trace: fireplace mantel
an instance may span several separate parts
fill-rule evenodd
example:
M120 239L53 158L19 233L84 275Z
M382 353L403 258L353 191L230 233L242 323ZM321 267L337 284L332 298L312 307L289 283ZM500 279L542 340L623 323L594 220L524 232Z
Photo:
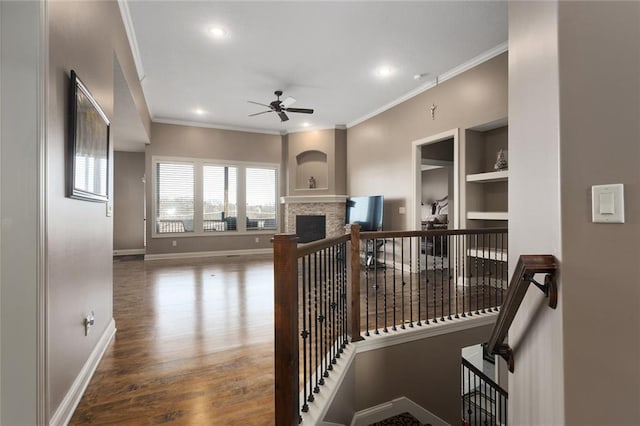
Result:
M299 196L286 196L280 197L280 203L283 204L306 203L345 203L348 197L347 195L301 195Z

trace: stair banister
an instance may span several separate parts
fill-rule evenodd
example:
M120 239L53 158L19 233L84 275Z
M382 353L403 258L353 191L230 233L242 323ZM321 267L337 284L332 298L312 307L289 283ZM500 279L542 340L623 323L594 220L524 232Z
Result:
M511 325L528 289L529 284L533 284L543 292L547 298L549 307L555 309L557 305L557 289L555 275L557 268L557 261L553 255L520 255L503 304L489 341L489 349L492 354L500 355L507 361L510 373L514 371L514 358L512 348L504 342ZM535 274L545 274L544 284L537 282L534 278Z

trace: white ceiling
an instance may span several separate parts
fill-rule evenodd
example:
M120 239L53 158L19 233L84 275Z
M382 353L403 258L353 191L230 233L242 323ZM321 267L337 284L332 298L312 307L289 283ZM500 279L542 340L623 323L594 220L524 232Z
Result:
M281 133L299 131L306 120L314 128L331 128L337 125L351 125L411 93L432 85L437 77L489 51L503 50L507 40L507 2L469 1L389 1L323 2L297 1L279 2L149 1L127 0L128 7L142 86L154 121L197 123L217 127ZM275 98L273 92L279 89L298 100L293 107L316 109L313 115L289 113L290 120L283 124L274 112L252 117L248 115L265 109L247 102L251 100L267 104ZM221 26L229 32L224 39L214 39L207 31L213 26ZM374 71L384 64L394 70L388 78L380 78ZM420 80L413 79L415 74L428 74ZM196 114L195 109L207 111L202 115Z

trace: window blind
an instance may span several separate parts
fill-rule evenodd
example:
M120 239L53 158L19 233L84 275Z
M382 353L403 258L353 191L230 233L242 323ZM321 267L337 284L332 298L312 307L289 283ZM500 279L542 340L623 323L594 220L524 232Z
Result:
M156 194L157 198L156 209L156 232L161 233L193 232L194 212L194 164L184 163L158 162L156 168Z
M275 169L267 168L246 168L246 205L247 229L276 229L276 193L277 177Z
M236 230L237 212L237 167L209 165L203 165L203 227L205 232L215 231Z

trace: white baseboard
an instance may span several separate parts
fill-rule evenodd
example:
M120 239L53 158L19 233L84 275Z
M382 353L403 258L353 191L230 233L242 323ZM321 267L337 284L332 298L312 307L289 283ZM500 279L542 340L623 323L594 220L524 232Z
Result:
M269 254L273 253L273 248L265 248L261 249L230 250L194 252L171 253L155 254L145 254L145 260L181 259L186 258L213 257L220 257L231 256L246 255Z
M363 410L356 412L351 422L351 426L366 426L406 412L412 415L423 424L430 424L434 426L450 426L448 423L406 397L401 397L391 401Z
M122 249L114 250L113 252L113 256L117 256L136 255L145 254L146 251L144 247L140 249Z
M49 421L49 426L63 426L68 424L85 391L87 386L106 350L116 333L115 322L112 318L110 323L87 360L62 401Z

